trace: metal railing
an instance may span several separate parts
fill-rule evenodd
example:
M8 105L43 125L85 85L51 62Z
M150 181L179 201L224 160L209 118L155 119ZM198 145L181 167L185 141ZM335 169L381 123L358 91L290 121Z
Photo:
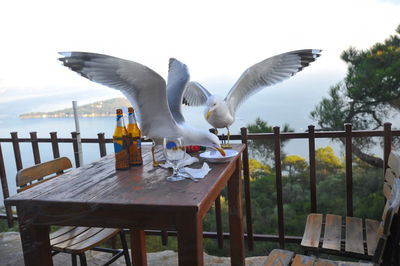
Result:
M400 136L400 130L391 130L391 123L385 123L383 130L375 130L353 131L351 124L345 124L345 130L341 131L316 132L314 126L310 125L307 132L301 133L286 133L280 132L280 127L274 127L274 133L261 133L247 134L247 128L241 128L241 135L232 135L230 140L239 140L247 146L242 155L243 161L243 176L245 205L246 229L245 238L246 238L249 250L253 250L254 245L254 241L266 241L279 242L280 248L285 248L285 243L301 243L301 236L295 236L285 235L285 223L283 205L282 168L281 163L281 141L292 139L307 139L309 151L310 199L310 212L317 212L316 166L315 159L315 140L319 138L341 138L345 139L345 154L346 166L345 170L346 186L346 212L347 216L353 216L353 188L352 157L352 146L353 138L364 137L382 137L384 141L384 146L383 159L384 163L383 168L387 168L387 163L392 144L392 137L396 136ZM268 139L274 142L275 171L276 179L276 193L277 197L276 202L278 217L278 235L257 234L253 232L249 166L248 143L249 140L266 140ZM75 163L76 167L80 166L78 151L78 144L76 131L71 133L71 138L58 138L56 132L50 132L50 138L38 138L36 132L30 132L30 138L18 138L17 132L11 132L11 138L0 138L0 171L0 175L4 198L9 197L9 193L2 151L1 144L5 142L12 143L17 171L23 168L19 143L31 143L35 165L41 162L39 148L39 143L51 143L54 158L60 157L59 147L59 143L72 143L74 152ZM229 238L229 233L224 233L222 229L222 225L221 202L219 196L215 201L216 227L216 232L204 232L203 237L217 239L219 248L223 248L223 239ZM106 143L112 143L112 139L106 139L103 133L98 133L98 138L82 138L82 143L89 143L98 144L101 158L107 154L106 147ZM152 235L161 235L163 244L167 244L167 236L177 236L176 232L168 231L147 230L146 233ZM7 219L9 227L13 227L13 221L18 218L14 215L10 207L6 207L6 215L0 215L0 219Z

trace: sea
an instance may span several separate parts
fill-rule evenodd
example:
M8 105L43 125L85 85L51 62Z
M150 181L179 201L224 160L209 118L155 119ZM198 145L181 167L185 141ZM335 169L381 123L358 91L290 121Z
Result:
M240 134L240 128L255 122L257 116L266 121L269 125L282 127L286 122L297 132L306 132L308 125L314 125L318 128L317 123L310 118L310 113L323 97L327 97L329 85L335 83L326 78L317 79L316 82L309 83L306 87L297 84L303 84L296 79L297 83L289 81L264 90L249 98L238 110L235 123L231 127L231 134ZM30 138L29 133L35 131L39 138L50 138L49 132L57 132L57 137L71 137L71 132L75 131L75 123L73 118L42 118L20 119L19 114L36 111L52 111L72 106L73 99L69 94L65 97L57 96L26 98L19 100L2 102L0 97L0 138L10 138L10 132L18 132L18 138ZM111 138L114 130L115 122L115 117L79 117L79 124L82 138L97 138L97 133L105 133L105 138ZM12 144L2 142L1 145L10 195L16 194L16 168ZM204 120L204 107L183 107L183 111L186 121L194 127L208 129L212 127ZM291 140L285 145L284 152L291 155L300 155L308 160L308 140ZM98 144L83 144L83 163L88 163L100 157ZM20 143L23 167L28 167L34 165L31 143ZM316 148L330 146L334 147L335 152L338 157L342 157L343 151L341 145L328 139L316 139ZM41 160L43 162L53 159L51 145L50 143L40 143L39 147ZM60 155L69 157L73 161L73 149L71 143L59 143ZM113 153L112 144L106 144L107 153ZM376 156L382 156L381 149L376 149ZM3 205L3 199L0 195L0 206ZM218 132L226 134L226 129Z

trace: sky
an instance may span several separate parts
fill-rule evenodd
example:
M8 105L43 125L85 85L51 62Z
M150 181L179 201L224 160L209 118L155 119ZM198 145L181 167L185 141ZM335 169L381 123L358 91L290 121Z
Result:
M341 52L351 46L361 49L365 49L395 33L395 29L400 23L400 1L357 0L297 1L282 0L278 1L227 1L223 0L183 1L172 0L164 1L81 1L45 1L0 1L0 105L13 104L29 99L49 98L48 102L40 108L47 110L70 106L73 99L82 104L101 99L122 96L119 92L91 82L62 66L58 59L58 51L81 51L101 53L135 61L150 67L166 79L169 58L174 57L188 65L192 79L200 82L212 92L224 96L246 68L273 55L289 51L307 48L323 49L322 56L308 68L298 74L286 83L286 87L319 87L308 92L318 99L326 95L329 87L344 78L346 66L340 59ZM280 94L272 87L263 91L266 98L271 94Z

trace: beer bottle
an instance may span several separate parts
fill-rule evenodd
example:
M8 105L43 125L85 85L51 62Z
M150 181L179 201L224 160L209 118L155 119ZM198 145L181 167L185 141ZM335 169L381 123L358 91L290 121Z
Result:
M123 118L123 114L122 109L117 109L116 112L116 125L115 130L113 136L113 140L115 155L115 166L117 170L121 170L130 168L129 167L129 157L125 142L126 142L126 134L124 128Z
M127 128L129 139L129 155L130 159L129 163L132 165L140 165L144 162L142 161L141 148L141 134L140 130L137 125L133 107L129 107L128 110L128 124Z

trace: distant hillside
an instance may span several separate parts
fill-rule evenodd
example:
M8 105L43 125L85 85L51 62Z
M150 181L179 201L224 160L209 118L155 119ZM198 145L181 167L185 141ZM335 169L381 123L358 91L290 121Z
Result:
M114 116L117 108L127 107L132 106L126 98L114 98L112 99L103 101L99 101L92 103L80 106L78 106L78 115L81 117L87 117L110 116ZM24 119L29 118L37 118L60 117L73 117L73 111L72 107L56 111L48 112L34 112L22 114L19 117Z

